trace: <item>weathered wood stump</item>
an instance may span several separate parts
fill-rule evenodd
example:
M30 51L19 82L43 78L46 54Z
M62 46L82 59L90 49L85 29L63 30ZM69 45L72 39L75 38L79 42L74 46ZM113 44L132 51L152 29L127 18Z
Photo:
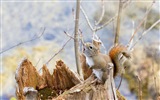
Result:
M18 99L21 100L43 100L47 99L58 100L109 100L110 96L110 94L108 94L108 88L105 87L105 85L98 83L97 84L96 78L92 75L84 81L81 79L80 79L79 75L70 70L63 62L64 61L57 61L56 67L51 75L47 67L44 65L42 69L42 75L40 75L32 64L28 59L24 59L21 63L19 67L17 68L15 78L17 83L16 94ZM122 97L119 93L118 98L120 100L124 100L123 95Z

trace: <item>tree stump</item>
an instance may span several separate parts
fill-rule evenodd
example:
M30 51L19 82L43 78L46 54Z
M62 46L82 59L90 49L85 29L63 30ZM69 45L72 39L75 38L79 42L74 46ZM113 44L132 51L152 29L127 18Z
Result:
M75 73L68 68L64 63L64 62L60 60L56 62L56 67L51 75L46 65L43 65L42 70L42 74L41 76L32 64L28 59L24 59L19 66L16 71L16 73L15 78L17 83L16 94L18 100L43 100L47 99L56 100L109 100L110 96L109 90L104 85L97 82L95 77L92 74L90 77L83 81L79 76L77 73ZM117 95L119 100L125 100L125 98L118 93L118 95Z

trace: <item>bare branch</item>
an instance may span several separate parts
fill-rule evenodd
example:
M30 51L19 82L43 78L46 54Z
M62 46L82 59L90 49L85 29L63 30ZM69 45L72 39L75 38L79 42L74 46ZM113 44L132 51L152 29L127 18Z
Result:
M95 25L98 25L102 20L104 16L105 12L104 0L102 0L101 4L102 2L102 11L101 15L99 19Z
M159 23L160 23L160 18L159 20L155 22L152 26L142 33L142 34L138 39L133 45L131 48L131 49L137 44L139 40L141 40L143 36L147 33L154 27Z
M80 61L79 58L80 60L79 55L79 48L78 50L79 44L78 34L79 26L79 21L80 7L80 0L77 0L76 9L76 15L75 24L74 37L74 43L75 53L75 57L76 63L77 71L81 78L83 78L83 76L82 69L80 65Z
M103 28L110 23L115 20L116 17L117 19L117 15L114 16L108 21L104 24L100 26L95 29L97 31Z
M154 3L155 5L155 0L153 0L152 4L150 6L145 14L145 15L142 20L139 24L135 31L134 32L133 36L131 37L129 43L130 43L134 36L138 31L142 25L149 13L150 12L153 5Z
M106 49L104 45L101 40L100 40L96 34L97 31L103 28L117 18L118 14L118 13L114 16L108 21L104 24L98 27L96 25L93 27L90 22L87 15L82 6L80 6L80 8L86 20L88 25L93 33L92 32L93 38L91 38L97 41L100 41L101 42L104 49L105 49L105 53L106 53ZM125 5L125 7L122 6L121 9L126 7L129 3L130 0L128 0L122 3L126 4ZM102 6L103 10L102 8L103 11L102 11L102 14L101 17L105 16L103 14L103 13L104 12L106 11L105 10L103 7ZM98 22L101 23L99 21L103 19L100 18ZM104 7L104 2L102 2L102 4Z
M119 8L117 20L116 32L115 37L114 43L115 45L118 44L119 40L120 27L121 19L121 15L122 7L123 5L121 4L123 4L122 1L123 0L119 0Z
M114 16L108 21L102 25L98 27L95 28L95 31L97 31L103 28L109 24L117 18L118 14L119 13L115 14L115 16ZM127 1L123 4L123 6L124 4L123 9L127 7L127 6L130 2L132 0L129 0Z
M80 6L80 8L86 20L88 25L93 32L94 29L91 24L89 20L87 15L82 6Z
M79 36L82 43L84 46L83 34L82 36L82 32L79 28Z
M0 54L1 54L9 50L13 49L13 48L24 44L38 39L44 34L45 28L44 28L42 32L39 36L32 38L32 39L21 42L5 50L0 52Z
M131 46L132 48L133 42L134 39L130 40L132 41L127 45L128 50L131 51L132 51ZM134 21L132 21L133 28L132 29L132 33L131 37L134 35L135 25Z

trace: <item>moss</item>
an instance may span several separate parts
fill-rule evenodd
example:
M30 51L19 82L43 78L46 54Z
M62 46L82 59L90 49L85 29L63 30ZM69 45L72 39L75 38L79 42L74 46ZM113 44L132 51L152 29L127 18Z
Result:
M50 88L47 87L43 89L38 91L39 95L39 97L43 100L49 99L53 97L56 97L57 95L56 91L55 91Z

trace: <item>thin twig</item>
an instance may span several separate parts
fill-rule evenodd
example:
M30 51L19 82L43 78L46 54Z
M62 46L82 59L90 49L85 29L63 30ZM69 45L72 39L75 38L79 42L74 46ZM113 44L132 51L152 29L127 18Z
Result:
M131 49L137 44L139 40L141 40L143 36L147 33L154 27L159 23L160 23L160 18L159 20L155 22L152 26L142 33L142 34L138 39L133 45L131 48Z
M88 25L93 33L93 38L91 38L101 42L104 49L105 49L105 53L106 53L106 49L104 45L100 39L96 34L96 31L100 30L100 29L104 27L98 27L98 29L95 25L95 28L93 28L90 22L86 13L83 9L84 8L80 7L83 14L84 15Z
M72 15L74 20L75 20L75 16L74 9L72 9Z
M98 25L102 20L104 16L105 12L104 0L102 0L101 4L102 2L102 11L101 15L99 19L95 25Z
M93 32L94 33L103 28L116 19L118 15L118 13L114 14L116 15L114 16L108 21L102 25L98 27L92 28L94 27L90 24L92 23L90 22L88 17L82 6L80 8L86 20L88 25ZM127 6L130 2L132 0L128 0L127 3L126 1L124 5L126 6L123 6L123 9L127 7Z
M130 43L134 36L138 31L142 25L149 13L150 12L153 5L154 3L155 5L155 0L153 0L152 4L151 5L148 9L146 13L145 14L145 15L142 20L139 24L135 31L134 32L133 36L130 38L129 43Z
M82 31L79 29L79 36L81 41L80 42L80 43L82 46L80 51L84 52L82 51L84 51L84 47L85 43L84 43Z
M94 39L96 39L98 41L102 42L98 37L97 35L95 35L97 31L103 28L117 18L118 14L118 13L114 16L108 21L102 25L98 27L96 26L93 27L91 24L91 22L89 20L87 15L82 6L80 6L80 8L86 20L88 25L93 33L92 32L93 38ZM127 2L131 0L129 0L125 2L125 7L121 7L123 8L128 7L126 6L130 3ZM105 53L106 53L106 49L103 43L102 44L103 48L105 49ZM96 38L94 37L96 36ZM102 12L103 12L103 11L102 10Z
M118 14L119 13L115 14L115 16L114 16L108 21L102 25L98 27L93 28L93 26L92 26L90 21L89 20L87 15L82 6L80 8L87 22L87 23L91 30L96 32L97 31L101 29L107 25L111 22L116 18L117 18ZM125 2L124 6L125 5L124 7L123 5L123 9L126 8L129 3L130 0L127 0L129 1Z
M79 36L82 44L84 45L83 35L81 30L79 28Z
M158 89L156 83L156 78L154 68L155 68L154 64L154 60L152 58L152 71L153 75L154 79L153 77L154 83L156 94L156 99L158 95ZM156 53L156 52L155 51L155 53ZM153 57L153 54L152 55Z
M120 87L122 82L123 74L121 74L121 79L117 89L118 91Z
M40 57L35 66L36 66L36 68L39 63L41 59Z
M117 97L115 86L114 80L113 77L113 67L111 67L110 71L109 69L110 73L109 71L109 76L110 80L112 93L113 97L113 100L118 100Z
M131 3L131 0L126 0L123 5L123 8L126 8L129 3Z
M142 100L142 91L141 80L139 76L137 75L136 77L138 81L138 87L139 93L138 91L139 95L139 100Z
M134 39L130 40L132 41L127 45L128 50L131 51L132 51L131 47L132 47ZM131 37L134 35L135 25L134 21L132 21L133 28L132 29L132 33Z
M17 44L5 50L0 52L0 54L1 54L9 50L13 49L13 48L21 45L26 43L39 39L44 33L45 29L45 27L40 35L29 40L24 41Z
M117 15L114 16L108 21L104 24L98 27L96 27L95 31L97 31L103 28L107 25L113 21L117 18Z
M88 25L93 32L94 29L91 24L87 15L82 6L80 6L80 8L86 20Z
M65 31L63 32L69 37L73 39L76 39L70 35Z
M117 18L118 14L117 12L111 19L108 19L110 20L104 23L104 24L100 26L95 28L95 31L97 31L103 28L109 24ZM122 5L125 5L122 7L123 9L127 7L127 6L130 2L131 0L126 1L128 2L124 2L126 3Z
M143 31L145 31L146 27L148 14L147 14L146 18L145 18L143 27ZM149 8L146 8L146 12L148 12Z
M57 55L62 51L67 44L72 38L70 37L63 45L61 49L52 56L45 64L46 65Z

